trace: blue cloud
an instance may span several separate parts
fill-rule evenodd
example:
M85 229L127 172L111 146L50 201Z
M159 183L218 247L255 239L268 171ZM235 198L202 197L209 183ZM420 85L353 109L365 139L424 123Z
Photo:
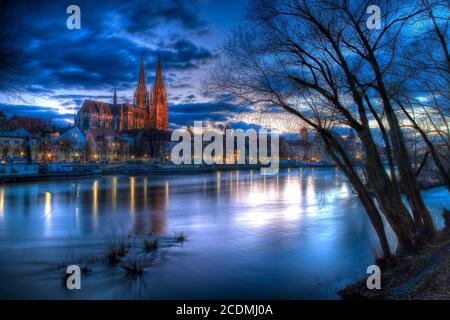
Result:
M73 114L61 114L57 109L43 106L23 105L0 104L0 110L7 118L17 115L28 117L36 118L40 118L47 121L62 125L62 124L66 124L73 119Z
M14 16L14 30L26 29L21 34L20 41L23 45L24 58L32 71L33 83L43 85L48 89L103 89L117 81L125 87L131 88L136 79L141 57L145 58L148 75L155 70L157 55L160 53L165 71L194 70L216 57L210 50L185 38L182 33L175 32L175 30L200 29L207 25L199 16L198 3L175 0L127 2L116 0L106 2L90 1L77 1L77 5L81 8L81 30L68 30L65 25L67 16L66 9L69 3L65 1L17 1L7 1L9 9ZM176 22L180 25L173 27L173 35L168 40L162 35L155 34L155 26L163 26L169 22ZM146 43L144 38L134 34L143 34L154 39L153 43Z
M238 113L251 111L251 108L247 106L236 105L221 101L216 102L200 103L189 103L170 105L169 108L169 119L171 123L181 126L193 125L194 121L221 121L219 122L227 121L232 118Z

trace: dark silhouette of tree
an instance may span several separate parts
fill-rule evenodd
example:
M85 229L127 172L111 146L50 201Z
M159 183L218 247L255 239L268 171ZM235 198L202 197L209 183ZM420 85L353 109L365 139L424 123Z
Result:
M213 68L210 78L205 83L206 92L210 94L230 94L238 101L260 106L277 106L294 115L316 130L321 137L329 154L351 182L375 229L385 258L390 258L391 254L386 238L382 215L398 238L397 253L411 252L434 235L435 231L431 216L422 199L398 115L399 110L391 81L401 65L398 51L406 34L405 26L413 19L424 14L427 10L422 2L401 1L291 0L259 0L249 7L247 20L232 35L223 48L221 61ZM357 167L354 155L342 146L333 128L342 125L353 128L363 147L363 159ZM383 21L380 30L366 28L367 6L376 4L381 8ZM372 129L375 123L379 127L389 166L389 174L386 170ZM401 191L405 193L409 208L403 203Z
M450 184L449 159L450 149L449 139L450 135L449 119L450 115L450 97L449 93L450 81L450 58L448 44L448 21L449 16L448 9L449 1L441 0L421 0L424 9L422 13L415 18L415 23L424 25L421 31L417 33L415 39L404 44L400 57L404 58L401 62L403 68L398 68L398 74L392 77L391 90L394 101L403 112L403 116L407 119L413 129L417 131L438 169L439 174L450 191Z
M0 93L8 97L20 99L25 90L29 80L30 72L28 68L23 50L25 46L22 35L24 31L22 26L17 23L17 15L22 13L15 11L13 4L14 2L10 0L1 0L0 3Z

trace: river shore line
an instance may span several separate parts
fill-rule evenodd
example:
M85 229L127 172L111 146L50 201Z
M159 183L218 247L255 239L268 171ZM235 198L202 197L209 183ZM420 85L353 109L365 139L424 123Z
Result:
M338 293L343 299L352 300L399 300L446 300L450 299L450 230L446 228L443 230L439 231L435 239L430 243L420 249L418 253L404 256L400 258L392 267L382 270L381 277L381 289L377 290L375 289L369 290L366 284L367 278L363 278L353 283L338 291Z
M49 172L21 175L6 175L0 176L0 183L14 183L23 182L42 181L64 179L78 179L119 174L130 175L138 175L142 174L155 175L198 174L209 173L217 171L244 170L259 170L266 166L260 165L251 165L247 164L243 165L236 164L220 165L160 165L125 164L111 168L99 166L97 170L93 170ZM309 168L331 168L336 167L332 164L326 163L280 163L278 168L298 168L302 167Z

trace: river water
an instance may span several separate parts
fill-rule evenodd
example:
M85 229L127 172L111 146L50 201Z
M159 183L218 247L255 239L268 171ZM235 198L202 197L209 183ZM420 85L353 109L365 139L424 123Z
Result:
M129 176L123 175L73 180L63 180L0 185L0 298L77 299L261 299L337 299L336 290L363 276L377 253L377 242L370 224L349 183L341 173L334 169L292 168L282 170L277 176L265 177L259 175L259 171L227 171L194 175L148 176L143 175ZM94 258L105 254L105 237L118 228L132 234L144 234L152 230L156 235L172 237L182 232L187 238L183 243L158 250L158 259L139 276L130 276L120 265L112 266ZM76 257L94 257L90 263L91 273L81 275L81 290L67 290L63 280L65 270L57 268ZM423 192L437 225L441 226L440 212L450 204L450 197L445 188L435 188Z

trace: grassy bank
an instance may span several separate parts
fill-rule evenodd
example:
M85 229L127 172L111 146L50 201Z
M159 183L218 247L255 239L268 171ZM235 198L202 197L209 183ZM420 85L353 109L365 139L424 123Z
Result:
M362 279L355 283L349 285L337 293L345 299L414 299L423 300L450 299L450 232L446 231L441 231L433 241L422 248L417 254L409 255L399 258L394 266L386 270L382 270L381 281L381 290L368 290L366 284L366 278Z

